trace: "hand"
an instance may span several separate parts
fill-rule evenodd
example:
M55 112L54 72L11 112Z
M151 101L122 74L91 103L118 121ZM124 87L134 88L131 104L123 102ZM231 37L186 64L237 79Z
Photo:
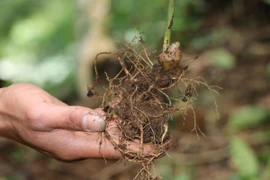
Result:
M12 139L35 149L47 155L57 159L68 161L90 158L122 158L121 153L115 149L113 145L107 140L102 132L106 128L111 137L117 142L119 138L119 130L115 122L111 122L106 125L104 120L105 116L104 112L100 109L93 110L85 107L75 106L70 106L60 101L43 90L33 85L25 83L18 83L5 88L0 89L0 136ZM134 142L126 142L129 149L139 151L141 145ZM155 152L150 144L144 146L144 153L149 154Z

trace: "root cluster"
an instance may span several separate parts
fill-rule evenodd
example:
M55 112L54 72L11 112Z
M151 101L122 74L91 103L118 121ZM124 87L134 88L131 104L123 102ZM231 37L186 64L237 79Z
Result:
M122 69L114 78L106 77L109 82L109 86L103 97L102 106L107 115L107 121L112 121L116 119L121 119L118 124L120 131L120 140L116 142L107 131L105 135L110 141L122 154L124 158L130 161L140 162L143 167L136 178L145 179L156 179L160 178L152 173L153 160L163 155L168 148L172 146L173 142L169 131L168 122L171 113L183 110L172 102L175 100L166 93L173 88L183 86L187 87L188 91L182 93L181 100L186 101L191 97L192 86L186 83L184 76L187 66L182 68L179 64L181 57L181 53L179 49L179 43L174 43L170 46L157 57L158 63L153 63L144 45L143 41L141 37L134 39L139 41L139 46L134 48L132 43L125 45L124 49L116 53L110 52L102 52L97 55L96 59L103 54L109 54L116 57L121 65ZM134 151L128 148L125 142L129 141L138 142L141 146L140 151ZM143 148L146 143L155 145L156 149L155 154L145 154ZM97 79L98 75L97 69L95 69ZM113 106L112 101L116 102Z

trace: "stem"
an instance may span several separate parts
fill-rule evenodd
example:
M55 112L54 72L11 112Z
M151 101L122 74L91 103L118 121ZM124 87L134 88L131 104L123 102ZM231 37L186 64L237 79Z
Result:
M164 51L169 47L170 43L171 33L171 29L173 24L174 12L174 0L169 0L168 10L167 25L166 30L164 35L163 50Z

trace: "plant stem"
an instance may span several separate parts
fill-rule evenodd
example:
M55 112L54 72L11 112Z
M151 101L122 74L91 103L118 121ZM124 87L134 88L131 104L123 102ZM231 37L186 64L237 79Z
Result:
M168 10L167 25L166 30L164 35L163 50L164 51L169 47L170 43L171 33L171 29L173 24L174 12L174 0L169 0Z

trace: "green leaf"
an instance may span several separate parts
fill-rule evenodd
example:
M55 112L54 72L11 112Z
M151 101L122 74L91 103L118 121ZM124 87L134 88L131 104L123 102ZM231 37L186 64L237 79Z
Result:
M263 107L259 106L253 106L249 105L241 108L235 112L229 117L230 127L233 129L242 129L255 126L269 119L270 114L268 110Z
M218 49L214 50L212 56L213 54L213 64L217 67L227 70L229 70L235 67L236 63L235 58L236 57L231 54L233 53L231 53L227 50L223 48Z
M263 0L263 2L269 5L270 5L270 0Z
M241 176L248 179L254 179L258 176L259 168L258 160L257 160L254 152L250 147L249 145L239 138L235 137L230 140L230 143L231 157L237 168Z
M190 175L184 174L179 175L175 176L174 180L191 180L191 179Z

